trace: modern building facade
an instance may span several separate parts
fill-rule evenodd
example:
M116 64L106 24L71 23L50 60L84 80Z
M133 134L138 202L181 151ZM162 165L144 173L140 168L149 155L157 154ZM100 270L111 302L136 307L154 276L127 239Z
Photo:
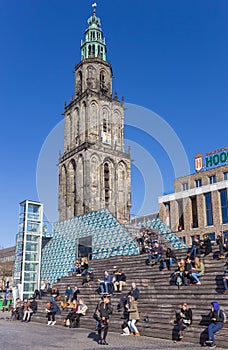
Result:
M40 285L41 248L42 246L43 218L43 207L42 203L26 200L20 203L19 212L19 227L16 237L15 263L14 266L14 284L18 286L20 296L22 299L31 297L36 289L39 289Z
M58 205L60 221L68 219L94 211L106 208L121 222L129 221L131 204L131 182L130 153L125 153L124 148L124 103L119 101L116 93L113 97L112 83L113 75L111 64L106 59L106 46L101 27L100 19L96 15L96 5L92 15L88 20L88 27L85 33L85 40L81 42L81 62L75 66L75 92L69 104L65 105L64 116L65 123L64 130L64 153L59 160L59 201Z
M191 245L192 239L195 235L202 237L204 233L208 233L213 241L219 233L224 232L226 236L228 233L228 165L224 165L208 169L200 167L200 171L193 174L175 179L174 184L174 193L159 197L159 218L169 227L181 237L183 237L187 244ZM206 158L208 164L213 166L212 162L209 164Z
M15 252L15 246L11 246L13 247L4 248L0 250L0 290L2 290L4 289L7 282L9 282L10 287L12 287L13 279L14 266Z

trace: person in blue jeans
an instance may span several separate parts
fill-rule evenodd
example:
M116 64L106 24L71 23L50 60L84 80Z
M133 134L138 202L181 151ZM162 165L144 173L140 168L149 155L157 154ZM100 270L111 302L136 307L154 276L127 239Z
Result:
M173 263L177 261L175 253L172 249L171 251L171 248L167 248L166 252L166 256L163 260L163 270L170 270L170 267L171 269Z
M107 270L105 270L103 275L102 279L98 279L99 283L100 281L99 289L102 294L112 294L113 290L112 276L109 274Z
M211 311L209 315L210 319L210 323L208 327L208 338L209 338L205 343L205 345L212 347L210 348L215 348L215 341L214 334L223 328L224 320L224 315L222 311L218 302L212 302L211 305Z
M188 254L190 257L194 259L199 252L198 251L200 246L200 242L198 237L196 236L195 235L192 243L192 246Z
M151 263L153 259L155 263L156 264L157 264L161 258L162 256L163 251L163 247L159 245L159 244L156 240L155 242L152 249L151 248L151 252L148 255L148 263Z

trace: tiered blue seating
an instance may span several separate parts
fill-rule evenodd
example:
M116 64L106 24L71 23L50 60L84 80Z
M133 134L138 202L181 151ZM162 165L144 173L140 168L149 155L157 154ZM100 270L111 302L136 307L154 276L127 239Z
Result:
M167 242L171 244L172 247L176 249L187 248L187 245L167 226L158 218L153 218L155 219L147 219L142 221L137 224L140 227L147 227L159 232L159 233Z
M53 224L53 237L45 246L42 251L41 272L41 279L44 280L48 279L51 284L63 276L67 276L76 259L76 240L83 237L92 236L92 259L98 259L121 255L135 255L139 254L139 249L136 242L129 236L125 227L121 225L111 213L106 208L99 211L90 213Z

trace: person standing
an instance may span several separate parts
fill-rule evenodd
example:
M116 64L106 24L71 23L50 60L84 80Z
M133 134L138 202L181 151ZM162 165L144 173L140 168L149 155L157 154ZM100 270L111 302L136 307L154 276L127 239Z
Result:
M106 343L106 339L108 332L110 315L112 314L112 308L110 300L108 296L104 296L103 299L103 300L100 304L99 309L100 307L99 313L100 311L100 321L101 319L98 329L99 340L98 343L104 345L108 345L107 341Z
M136 302L133 296L130 296L129 299L129 304L126 305L127 310L128 308L129 316L128 325L130 329L131 332L130 335L139 336L140 336L139 332L136 326L136 322L140 319L137 304L137 300Z
M17 303L17 299L19 298L19 294L18 287L17 285L13 285L12 290L13 306L13 308L15 308Z

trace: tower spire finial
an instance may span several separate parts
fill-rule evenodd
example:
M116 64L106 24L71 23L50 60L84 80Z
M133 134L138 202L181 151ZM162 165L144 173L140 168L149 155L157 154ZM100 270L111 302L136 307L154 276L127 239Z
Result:
M97 3L95 1L92 5L93 9L93 15L97 15L96 14Z

